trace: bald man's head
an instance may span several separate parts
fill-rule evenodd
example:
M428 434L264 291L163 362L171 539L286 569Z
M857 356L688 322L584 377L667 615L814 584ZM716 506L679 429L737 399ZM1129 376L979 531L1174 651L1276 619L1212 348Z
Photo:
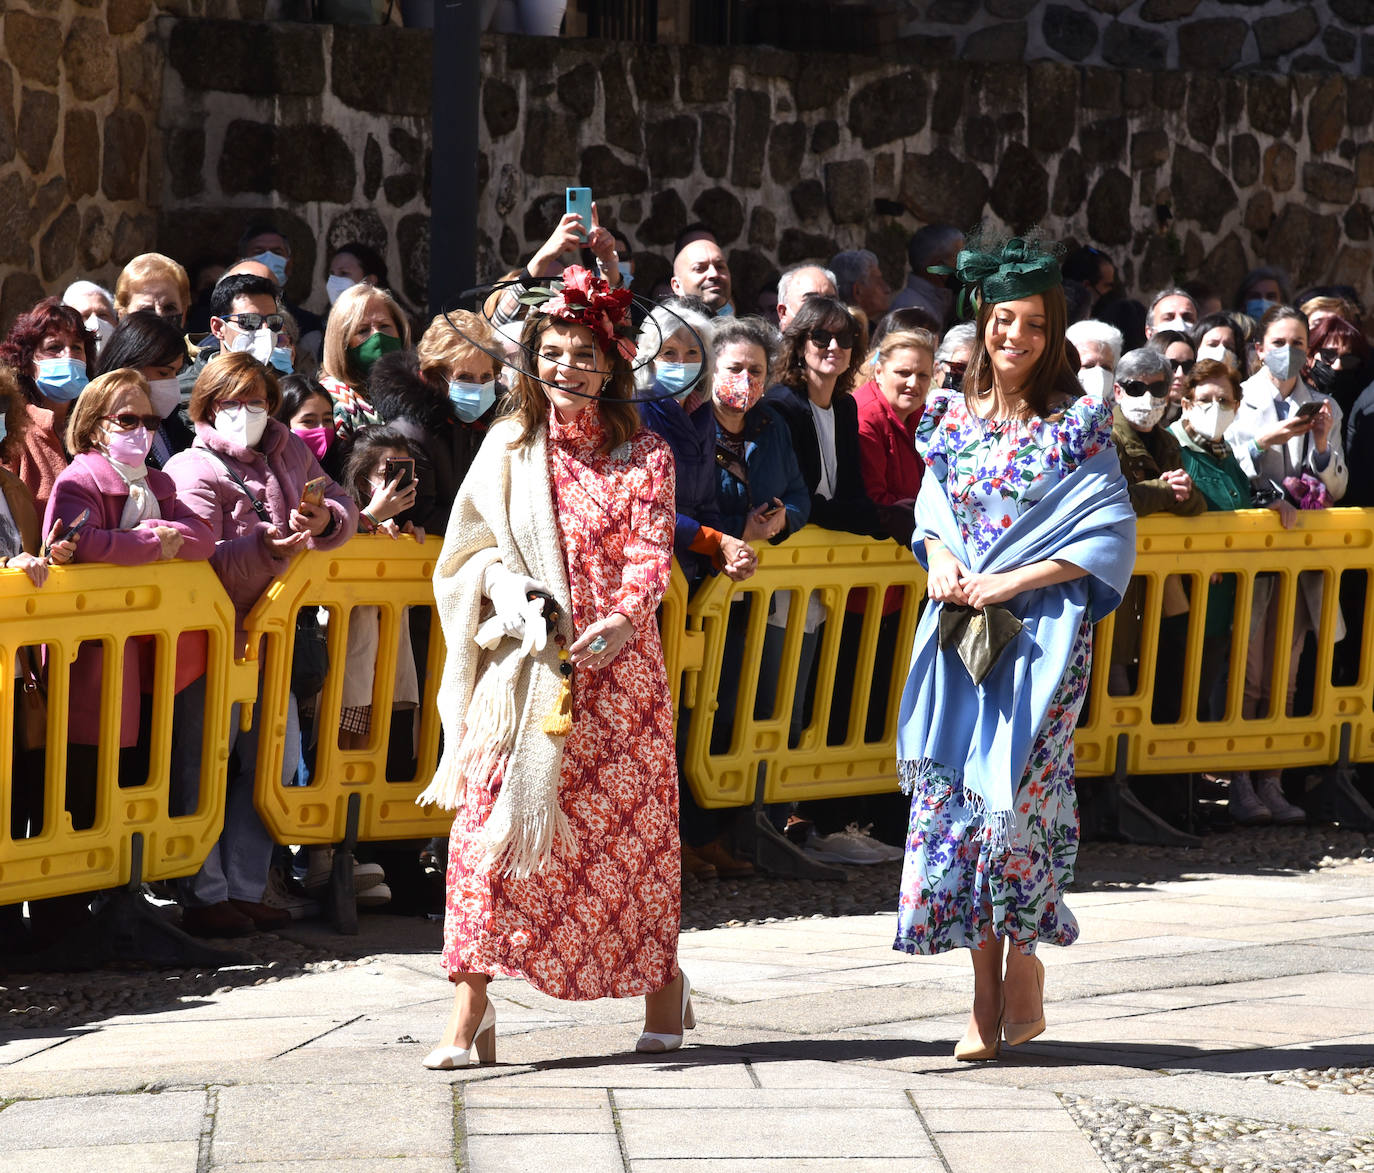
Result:
M702 299L713 312L719 311L730 299L732 290L729 268L722 250L713 240L702 239L690 242L675 257L671 285L674 294L683 297L695 296Z
M788 323L808 295L819 294L837 298L838 293L834 275L828 270L816 265L805 265L789 270L783 274L779 281L777 310L780 329L785 329Z

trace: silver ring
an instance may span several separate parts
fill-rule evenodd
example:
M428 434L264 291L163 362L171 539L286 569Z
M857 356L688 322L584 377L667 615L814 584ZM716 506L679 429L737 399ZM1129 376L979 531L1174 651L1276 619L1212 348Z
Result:
M608 645L606 639L602 636L598 635L588 644L588 651L594 655L599 654L605 651Z

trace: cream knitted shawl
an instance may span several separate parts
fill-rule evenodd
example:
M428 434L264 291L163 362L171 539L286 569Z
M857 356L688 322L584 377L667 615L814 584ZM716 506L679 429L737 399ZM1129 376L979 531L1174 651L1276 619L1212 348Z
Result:
M500 792L482 830L490 864L514 876L530 875L548 864L556 843L571 836L567 819L557 799L564 736L544 732L543 719L558 706L562 685L555 642L550 639L543 653L521 658L518 640L504 639L489 654L473 640L487 605L482 588L484 572L493 562L543 583L562 609L560 629L567 644L572 644L570 593L556 522L547 458L547 428L542 428L528 444L511 447L520 430L515 420L500 420L492 426L462 485L454 505L434 575L434 594L447 651L437 702L444 728L444 751L433 781L416 802L459 810L472 757L458 752L475 689L492 672L503 693L513 693L514 737L506 758Z

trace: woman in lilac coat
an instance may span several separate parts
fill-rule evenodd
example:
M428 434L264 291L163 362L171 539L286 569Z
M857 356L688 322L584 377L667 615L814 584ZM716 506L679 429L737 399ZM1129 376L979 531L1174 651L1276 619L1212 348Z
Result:
M249 611L275 577L285 571L294 557L307 550L338 548L357 532L357 507L343 489L325 475L312 451L273 415L281 400L275 372L246 354L228 354L209 362L194 385L187 413L197 431L193 446L170 460L165 470L175 481L180 502L208 525L216 545L211 560L237 612L236 653L242 655L246 641L243 625ZM198 874L180 883L184 929L197 936L235 936L288 923L289 915L262 903L274 844L252 805L261 714L260 704L255 707L250 731L239 732L238 713L231 715L231 747L238 751L228 782L224 831ZM295 775L299 753L299 729L294 695L290 702L282 778L285 785ZM303 501L305 485L316 478L325 479L325 493L319 505ZM197 794L186 788L176 799L183 811L194 809Z
M42 530L51 534L58 522L65 533L84 512L89 514L78 538L73 560L135 566L173 558L205 559L214 548L208 527L178 501L172 478L144 464L160 419L153 411L145 378L137 371L122 368L99 377L84 389L68 417L65 440L73 461L54 481ZM92 827L96 816L96 766L100 739L103 648L100 642L84 641L70 672L66 806L77 829ZM119 749L129 750L138 741L140 694L152 691L152 642L147 636L126 640L123 659ZM178 641L175 687L182 688L205 671L205 635L197 632ZM142 783L131 760L122 760L122 785Z

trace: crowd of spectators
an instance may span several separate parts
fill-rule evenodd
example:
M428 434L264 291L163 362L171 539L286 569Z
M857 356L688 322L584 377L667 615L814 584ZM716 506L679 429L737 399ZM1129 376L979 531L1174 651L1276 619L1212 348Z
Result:
M293 264L289 240L266 221L247 225L232 263L183 264L154 252L132 259L110 292L84 280L21 313L0 345L0 564L25 571L41 591L50 564L207 559L223 582L239 622L276 577L304 550L335 548L357 533L443 534L453 501L515 370L530 360L519 348L522 297L578 263L596 267L613 288L634 276L625 236L567 215L523 269L506 274L479 308L418 321L388 289L385 261L363 243L346 243L327 257L323 319L282 297ZM916 425L931 387L959 388L975 338L954 272L963 232L937 223L910 238L907 280L894 290L874 253L856 249L788 268L756 306L737 305L727 257L707 227L695 224L677 241L669 286L636 307L638 416L671 445L676 465L676 554L692 591L714 573L745 581L756 572L758 544L785 542L806 524L908 545L923 467L914 447ZM1269 507L1287 528L1302 509L1374 504L1374 367L1357 296L1341 286L1294 293L1280 271L1248 273L1230 304L1198 283L1161 290L1146 303L1125 296L1110 256L1082 247L1065 259L1069 359L1085 392L1115 399L1114 441L1139 515ZM252 803L259 719L242 733L235 713L224 830L204 867L175 886L187 932L218 938L281 925L309 911L333 864L327 850L292 859L274 846ZM1270 697L1283 594L1270 574L1255 582L1248 633L1235 633L1236 578L1219 571L1208 588L1198 718L1223 715L1234 640L1244 637L1244 715L1293 713L1304 648L1328 605L1320 574L1299 577L1287 678ZM72 667L65 810L77 828L97 819L96 761L114 752L121 785L138 785L149 771L148 713L155 659L150 641L132 638L124 650L118 746L98 743L102 647L85 644ZM1155 655L1142 658L1146 589L1138 583L1123 601L1109 653L1111 692L1133 691L1143 659L1154 665L1155 719L1176 721L1193 583L1179 576L1165 580ZM350 617L341 729L316 729L314 695L303 688L292 701L282 783L307 781L317 737L366 744L381 628L374 608ZM904 802L866 799L770 810L777 827L818 857L868 863L905 836ZM729 613L712 747L729 747L752 610L767 605L754 713L773 713L791 594L740 595ZM851 691L865 674L873 681L865 737L880 737L905 591L884 597L876 665L857 663L866 591L854 590L845 604L828 739L845 742ZM174 814L197 809L206 649L189 635L176 647L170 795ZM682 782L683 872L701 878L750 872L730 815L699 808ZM1230 774L1216 761L1207 774L1240 824L1303 819L1276 772ZM22 735L17 688L11 834L23 838L43 830L44 744ZM806 600L789 733L794 744L812 717L815 661L828 612L817 595ZM0 910L0 932L41 945L89 914L89 897L33 903L25 925L16 906ZM423 693L430 614L416 611L398 633L396 715L414 711ZM360 903L385 903L390 889L376 863L354 863ZM398 758L412 754L410 721L392 719ZM42 662L20 660L15 673L42 682Z

